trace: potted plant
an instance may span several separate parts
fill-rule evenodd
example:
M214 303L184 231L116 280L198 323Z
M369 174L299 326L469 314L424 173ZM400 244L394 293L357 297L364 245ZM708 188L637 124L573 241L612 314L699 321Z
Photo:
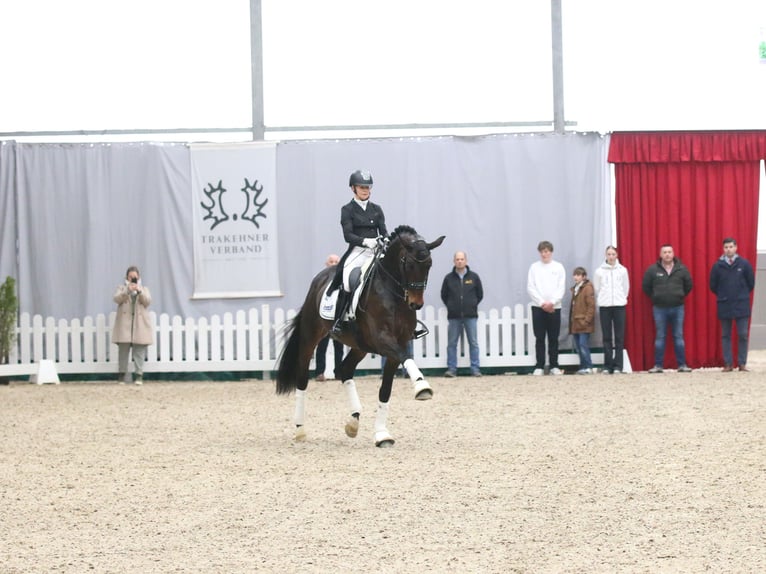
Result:
M0 287L0 364L8 364L16 336L18 302L15 289L15 280L9 275ZM0 384L7 384L7 378L0 377Z

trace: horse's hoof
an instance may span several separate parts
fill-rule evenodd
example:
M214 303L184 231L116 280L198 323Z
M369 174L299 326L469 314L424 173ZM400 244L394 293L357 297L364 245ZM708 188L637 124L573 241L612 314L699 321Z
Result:
M431 399L433 395L433 391L428 382L423 379L420 379L413 383L413 389L415 393L415 400L427 400Z
M357 436L359 428L359 421L356 417L351 417L345 426L345 432L348 437L353 438Z
M306 440L307 436L305 429L301 426L302 427L297 427L295 432L294 439L295 442L303 442Z
M375 433L374 438L376 447L387 448L393 446L395 441L394 441L393 437L389 434L387 430L383 430Z

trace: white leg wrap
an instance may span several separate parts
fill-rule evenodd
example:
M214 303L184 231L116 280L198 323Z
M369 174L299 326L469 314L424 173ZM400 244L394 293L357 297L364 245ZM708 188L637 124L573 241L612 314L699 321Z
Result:
M346 392L346 393L351 411L351 414L357 413L361 413L361 405L359 397L356 389L355 382L352 378L348 380L343 382L343 386Z
M379 402L374 425L374 438L376 446L380 445L382 442L387 441L393 442L394 440L387 429L387 420L389 408L388 403Z
M407 359L403 364L413 384L414 384L419 380L425 379L422 373L417 366L413 359Z
M424 391L431 391L431 387L424 378L424 376L415 363L413 359L407 359L403 364L412 382L416 398ZM431 397L432 393L425 393L418 398L427 399Z
M294 417L294 421L296 426L300 426L304 424L305 413L306 391L304 390L295 390L296 399Z

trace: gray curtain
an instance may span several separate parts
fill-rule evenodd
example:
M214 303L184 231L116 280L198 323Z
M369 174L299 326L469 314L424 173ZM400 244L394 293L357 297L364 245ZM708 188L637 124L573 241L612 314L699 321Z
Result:
M454 137L284 142L277 149L277 181L279 200L280 281L285 295L279 298L232 300L191 300L193 274L189 152L186 144L11 144L0 147L0 204L3 208L2 269L14 274L15 234L18 238L19 284L22 311L67 319L113 311L111 296L129 264L137 264L154 297L154 311L195 318L267 304L287 308L300 307L312 276L321 269L328 253L346 250L339 223L341 205L352 199L347 178L355 168L371 169L375 182L371 199L384 208L389 229L408 223L429 241L446 234L445 244L434 253L434 264L426 297L427 304L441 307L439 292L443 276L451 270L454 250L466 250L470 267L481 275L486 292L483 310L527 302L526 275L529 264L537 259L536 244L544 238L555 243L555 257L570 271L581 264L592 273L612 235L610 181L606 158L607 140L597 134L524 134L463 138Z

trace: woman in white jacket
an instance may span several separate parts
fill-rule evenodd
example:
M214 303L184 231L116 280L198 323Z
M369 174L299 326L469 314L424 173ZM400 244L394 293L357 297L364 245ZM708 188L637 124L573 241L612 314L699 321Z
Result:
M623 372L623 357L625 326L626 308L629 291L629 278L627 269L619 263L617 249L612 246L608 246L605 251L606 256L605 260L595 272L593 282L596 293L596 302L599 309L600 321L603 336L604 358L604 373L612 374Z

